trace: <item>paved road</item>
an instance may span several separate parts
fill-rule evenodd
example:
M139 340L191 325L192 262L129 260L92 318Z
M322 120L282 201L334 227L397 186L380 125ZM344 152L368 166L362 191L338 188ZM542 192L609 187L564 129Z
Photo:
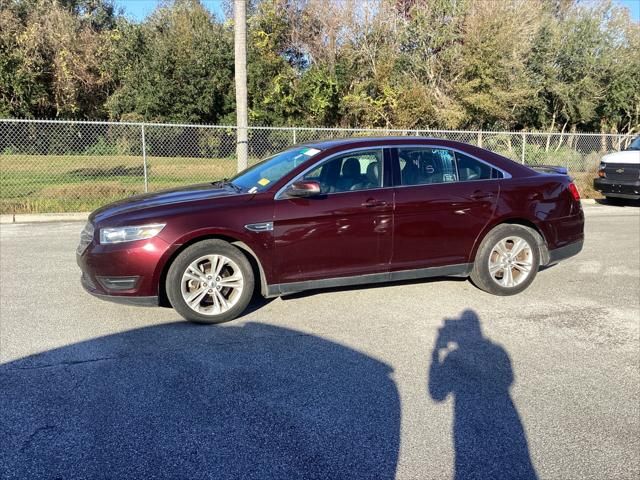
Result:
M634 479L640 475L640 208L587 205L587 241L581 255L541 272L531 288L517 297L492 297L459 280L404 283L374 288L335 290L272 300L233 322L217 327L189 325L170 310L126 307L97 301L81 291L73 253L81 224L1 225L0 240L0 478L367 478L434 479L471 476L475 471L479 478ZM443 362L431 353L444 319L459 319L448 332L460 348Z

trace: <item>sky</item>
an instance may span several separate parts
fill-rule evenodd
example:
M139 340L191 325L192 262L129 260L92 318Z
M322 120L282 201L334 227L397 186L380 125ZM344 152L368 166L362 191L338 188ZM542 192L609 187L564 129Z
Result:
M162 0L115 0L116 6L124 9L125 15L135 21L142 21L155 10L158 5L162 3ZM203 5L209 10L218 16L223 18L223 0L200 0Z
M157 6L163 0L115 0L116 5L124 9L126 15L133 20L138 21L144 20L148 15L154 11ZM629 9L631 14L631 18L636 22L640 22L640 0L612 0L616 3ZM201 0L205 7L221 18L223 15L223 0Z
M640 22L640 0L615 0L615 3L617 3L628 8L631 13L631 18L637 22Z

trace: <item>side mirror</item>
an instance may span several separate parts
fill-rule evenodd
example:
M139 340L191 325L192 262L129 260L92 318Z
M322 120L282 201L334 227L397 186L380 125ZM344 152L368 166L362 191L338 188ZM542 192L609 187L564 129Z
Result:
M321 191L320 183L316 181L299 181L291 184L286 191L286 195L293 197L309 197L313 196L320 195Z

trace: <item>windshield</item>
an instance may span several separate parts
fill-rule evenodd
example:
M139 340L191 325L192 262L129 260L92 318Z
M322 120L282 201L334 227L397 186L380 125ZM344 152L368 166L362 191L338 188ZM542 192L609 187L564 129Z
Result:
M297 147L292 149L282 152L266 159L259 163L241 172L230 180L235 185L243 190L253 193L265 190L272 184L279 180L298 166L312 157L321 152L318 149L306 147Z
M637 137L632 141L627 150L640 150L640 137Z

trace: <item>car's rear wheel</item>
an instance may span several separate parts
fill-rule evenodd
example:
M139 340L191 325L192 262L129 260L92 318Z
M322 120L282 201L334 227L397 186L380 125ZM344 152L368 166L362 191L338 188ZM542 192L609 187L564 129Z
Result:
M473 283L481 289L493 294L505 296L519 293L527 288L533 281L537 273L540 261L540 255L537 241L529 229L520 225L504 224L496 227L485 237L477 253L471 276Z
M245 310L253 294L254 286L254 277L252 267L243 253L231 244L221 240L204 240L188 247L177 256L171 265L167 274L166 283L167 296L175 310L187 320L199 323L220 323L234 319Z

